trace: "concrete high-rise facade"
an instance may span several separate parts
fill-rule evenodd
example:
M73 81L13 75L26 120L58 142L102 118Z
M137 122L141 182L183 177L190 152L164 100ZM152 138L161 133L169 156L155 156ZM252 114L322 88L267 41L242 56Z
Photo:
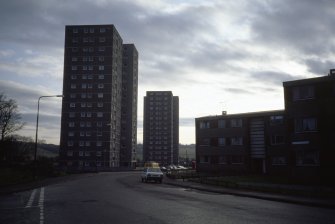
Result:
M120 155L126 151L126 149L121 149L121 141L124 137L121 134L121 112L123 105L128 105L127 99L132 101L131 107L137 107L137 86L137 82L131 82L136 85L133 89L132 97L136 96L136 99L122 98L123 90L122 92L124 66L130 59L134 64L135 58L125 59L123 56L123 50L125 46L121 37L116 29L113 25L76 25L72 26L66 26L65 33L63 95L61 127L60 158L61 165L65 166L70 170L88 171L93 170L103 170L115 168L121 165ZM137 80L137 61L136 65L131 68L136 70L133 74ZM132 46L136 54L136 61L137 59L137 52L133 44ZM133 151L129 147L127 150Z
M121 119L121 145L120 158L121 166L126 167L136 167L136 156L137 134L137 107L138 79L138 53L135 46L132 44L123 44L123 59L122 82L122 105L121 112L122 110Z
M173 95L171 91L148 91L144 99L144 116L143 149L143 161L156 161L161 165L178 164L179 148L179 98Z

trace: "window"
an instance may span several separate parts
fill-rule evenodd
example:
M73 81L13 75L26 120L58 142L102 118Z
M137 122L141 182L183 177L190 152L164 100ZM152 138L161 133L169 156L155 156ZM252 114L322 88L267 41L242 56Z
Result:
M242 127L242 119L232 119L231 122L231 127Z
M75 103L70 103L70 108L75 108Z
M202 138L200 144L202 146L209 146L210 144L210 138Z
M86 113L85 112L81 112L81 117L85 117L86 115Z
M96 146L100 146L98 147L102 146L102 142L101 141L97 141L96 144Z
M75 127L75 123L73 122L69 122L69 127Z
M83 62L87 62L87 57L83 57L82 60Z
M87 88L87 84L83 83L81 86L82 89L86 89Z
M319 166L320 164L319 156L319 152L317 151L308 151L310 152L302 151L297 151L296 154L296 165L299 166Z
M232 158L231 159L233 160L231 160L232 164L243 164L243 156L232 156Z
M90 33L94 33L94 28L90 28Z
M77 62L78 58L76 57L72 57L72 62Z
M78 48L77 47L73 47L72 50L72 52L78 52Z
M73 28L72 31L74 33L78 33L78 29L77 28Z
M99 68L100 72L102 70L104 70L104 66L102 65L100 65Z
M315 118L297 118L299 119L295 119L295 131L296 133L307 132L313 132L317 131L317 119Z
M86 132L86 136L90 137L91 136L91 132Z
M221 137L222 138L218 138L218 145L221 146L225 146L226 144L225 138Z
M88 66L88 68L91 72L93 70L93 66Z
M83 40L84 43L87 43L88 41L88 37L84 37Z
M74 132L68 132L68 136L71 137L75 136L74 135Z
M98 102L97 105L97 107L103 107L103 103L102 102Z
M225 128L226 126L226 121L224 120L218 120L218 127L221 128Z
M208 121L201 121L200 124L200 129L209 128L210 128L210 122Z
M71 69L73 71L77 70L77 66L72 66Z
M90 47L89 50L89 52L94 52L94 48L92 47Z
M80 127L85 127L85 122L80 122Z
M71 75L71 79L73 80L77 79L77 76L75 75Z
M277 157L272 157L272 165L287 165L287 161L286 157L282 156L275 156Z
M73 141L68 141L68 144L67 145L71 147L72 146L74 145Z
M99 56L99 61L102 62L104 61L104 56Z
M88 84L88 89L92 89L93 88L93 84Z
M90 152L89 151L85 151L85 157L89 157L90 156ZM85 165L86 165L86 164L85 163Z
M280 135L272 135L271 138L271 144L274 145L284 144L285 140L284 136Z
M85 144L85 146L89 147L91 145L90 142L91 141L86 141Z
M82 102L81 105L82 108L85 108L86 107L86 103L84 102Z
M94 61L94 57L90 56L89 59L90 62L93 62Z
M87 105L87 107L91 108L92 107L92 103L88 102Z
M100 84L102 83L98 84L98 88L100 89L104 88L104 84Z
M86 126L89 127L91 127L91 122L86 122Z
M91 117L92 116L91 112L87 112L86 115L86 117Z
M97 127L102 127L102 122L97 122Z
M219 164L226 164L227 162L226 156L220 156L219 159Z
M85 132L81 131L80 134L81 137L84 137L85 136Z
M97 131L97 136L102 136L102 132L101 131Z
M101 112L97 112L97 117L103 117L103 113Z
M106 29L104 28L100 28L100 33L105 33Z
M99 49L99 51L102 51L100 52L105 51L105 47L104 46L100 46Z
M282 115L278 115L276 116L270 116L270 125L274 125L283 124L284 116Z
M71 84L71 89L76 89L76 84Z
M315 97L314 88L314 86L300 86L298 87L293 87L292 90L293 101L301 100L312 99Z
M200 156L200 163L209 163L209 156Z
M100 37L99 40L99 42L105 42L106 40L106 38L104 37Z
M231 145L243 145L243 138L241 137L232 137L231 140Z
M76 94L72 93L71 92L70 97L71 99L76 98ZM72 85L71 86L72 88Z
M104 75L99 75L98 78L102 80L104 79Z
M98 98L103 98L103 93L98 93Z
M91 73L89 76L88 74L88 79L93 79L93 75Z
M84 28L84 33L88 33L88 28Z
M94 37L90 37L89 40L90 43L94 43L95 41Z
M87 66L82 66L82 70L85 71L87 70Z
M71 150L67 151L67 155L68 157L72 157L73 156L73 152L74 151Z

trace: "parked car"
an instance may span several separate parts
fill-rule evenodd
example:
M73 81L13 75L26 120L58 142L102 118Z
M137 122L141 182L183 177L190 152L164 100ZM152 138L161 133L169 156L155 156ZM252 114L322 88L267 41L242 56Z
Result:
M177 168L179 170L187 170L189 168L183 167L185 166L178 165Z
M162 183L163 178L163 174L160 168L154 167L148 167L144 169L144 170L141 174L141 181L144 182L153 181L157 182Z
M167 168L163 166L161 167L160 168L162 172L166 172L167 170Z

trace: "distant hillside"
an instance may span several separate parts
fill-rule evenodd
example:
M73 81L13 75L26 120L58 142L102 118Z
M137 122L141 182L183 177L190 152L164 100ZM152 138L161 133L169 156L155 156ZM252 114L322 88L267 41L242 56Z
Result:
M195 159L195 144L186 145L180 144L179 147L179 157L183 158L187 158L191 160Z
M41 156L50 158L54 158L58 156L59 154L59 145L49 144L39 144L38 147L38 156Z
M187 158L186 157L191 160L194 159L195 159L195 144L186 145L180 144L179 147L179 157L183 158ZM143 144L137 144L137 148L136 150L137 154L137 158L140 160L142 160L143 156Z

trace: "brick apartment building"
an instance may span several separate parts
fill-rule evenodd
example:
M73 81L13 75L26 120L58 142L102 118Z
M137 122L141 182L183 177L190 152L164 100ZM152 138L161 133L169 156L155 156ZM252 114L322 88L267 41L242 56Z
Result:
M268 111L227 115L225 112L221 115L196 118L196 144L197 170L201 172L219 173L224 175L247 174L251 173L287 176L304 180L329 182L334 179L335 161L335 128L335 82L335 70L331 70L329 76L284 82L285 110Z

